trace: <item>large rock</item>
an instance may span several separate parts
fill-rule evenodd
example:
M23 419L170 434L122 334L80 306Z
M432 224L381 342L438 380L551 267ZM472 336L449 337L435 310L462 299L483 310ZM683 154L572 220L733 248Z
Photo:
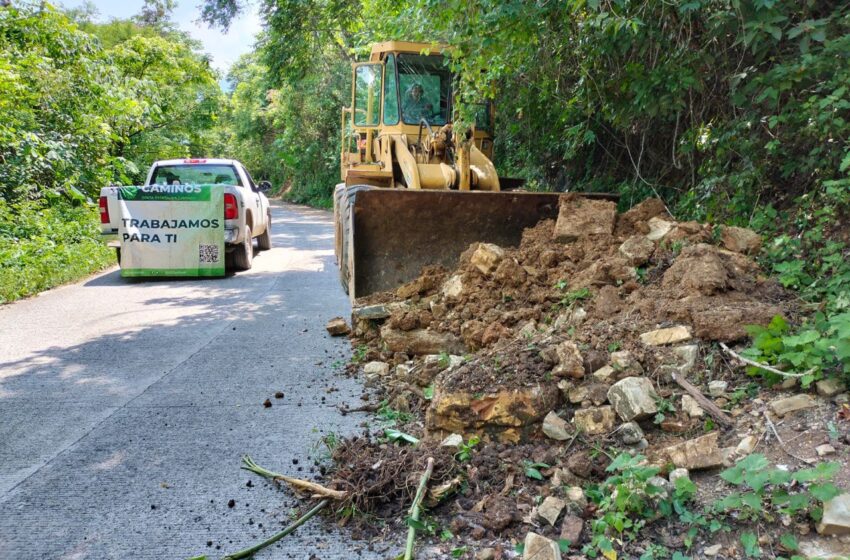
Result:
M460 298L464 291L464 287L462 277L460 274L455 274L447 279L442 286L441 291L442 296L449 299L455 299Z
M583 358L576 344L571 341L564 341L556 346L556 353L558 361L557 365L553 370L553 375L560 377L580 378L584 376L585 371Z
M641 334L640 338L643 343L649 346L657 346L671 344L686 341L692 338L690 330L687 326L678 325L673 327L658 329Z
M721 231L721 242L726 249L737 253L750 254L756 253L761 249L762 243L761 236L747 228L735 227L723 227Z
M561 555L559 547L557 543L543 536L533 532L529 532L526 536L524 544L523 560L561 560Z
M479 271L486 275L488 275L494 271L504 256L504 250L500 247L494 244L488 243L480 243L472 255L470 261Z
M568 431L568 425L566 421L561 418L553 411L547 414L543 421L542 430L546 436L554 440L563 441L570 439L571 437Z
M376 320L385 319L391 316L393 309L392 305L378 304L356 307L352 311L352 317L357 320Z
M681 404L682 411L689 415L692 418L704 418L705 412L695 399L689 395L682 395Z
M610 201L588 199L573 195L568 195L560 198L559 214L554 229L554 239L559 242L571 242L585 236L592 235L612 234L617 212L615 203Z
M840 393L846 391L846 385L840 379L834 378L819 380L816 384L817 393L822 396L831 397Z
M636 235L631 237L621 244L619 248L619 253L627 259L632 266L641 266L648 262L655 248L654 243L644 235Z
M608 391L608 399L619 416L625 421L639 420L649 417L657 412L656 400L658 396L650 380L644 377L627 377L614 384Z
M416 329L409 331L400 331L385 324L381 329L381 337L390 352L400 352L417 355L430 354L438 354L445 352L451 354L463 354L466 350L462 342L454 335L450 333L440 333L427 329Z
M577 548L581 543L584 524L584 520L577 515L566 515L561 523L560 540L569 542L571 548Z
M372 361L365 364L363 370L365 375L377 375L381 377L388 375L389 371L389 364L384 362L378 361Z
M482 394L478 392L445 389L438 378L431 404L426 413L426 425L429 430L441 430L452 433L486 433L501 441L517 442L559 404L561 395L556 383L543 383L528 387L513 389L503 389Z
M817 526L818 533L826 535L845 535L850 534L850 493L844 493L824 503L823 514L820 522Z
M706 435L674 445L665 448L654 454L652 458L652 463L661 464L672 463L675 467L695 470L718 467L723 465L723 456L717 444L718 432L713 432Z
M618 428L618 432L623 443L630 446L636 445L644 439L645 435L642 429L637 423L632 421L633 422L627 422L623 424Z
M770 402L768 406L771 412L778 416L782 416L796 411L815 407L817 403L814 398L807 394L798 394L790 397L778 399Z
M596 435L605 434L609 432L613 429L616 418L614 411L611 406L603 406L599 407L592 407L576 410L574 416L573 421L576 429L587 435Z

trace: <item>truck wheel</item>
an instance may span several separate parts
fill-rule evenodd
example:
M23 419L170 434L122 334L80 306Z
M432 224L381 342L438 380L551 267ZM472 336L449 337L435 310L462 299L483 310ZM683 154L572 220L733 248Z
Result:
M271 229L272 222L271 221L271 214L269 211L267 214L266 230L257 238L258 248L261 250L269 250L272 248Z
M244 231L244 238L242 244L232 252L232 261L234 269L245 271L251 269L253 257L253 241L251 229L250 227L246 225Z

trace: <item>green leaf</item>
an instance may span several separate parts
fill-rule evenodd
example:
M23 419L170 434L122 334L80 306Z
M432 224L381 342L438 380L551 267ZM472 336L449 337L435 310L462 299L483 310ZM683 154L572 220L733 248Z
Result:
M757 536L751 532L745 532L741 534L740 540L743 546L744 552L747 557L761 557L761 551L758 542Z
M409 434L405 433L393 428L385 428L384 433L388 440L392 442L397 442L399 441L415 445L419 443L419 439Z
M542 481L544 478L541 472L537 468L531 467L527 467L525 470L525 475L530 478Z
M825 483L817 484L813 484L809 487L809 491L814 498L822 502L826 502L841 494L841 490L831 483L827 482Z
M799 545L796 538L793 534L786 533L780 536L780 543L786 550L791 552L795 552L799 550Z

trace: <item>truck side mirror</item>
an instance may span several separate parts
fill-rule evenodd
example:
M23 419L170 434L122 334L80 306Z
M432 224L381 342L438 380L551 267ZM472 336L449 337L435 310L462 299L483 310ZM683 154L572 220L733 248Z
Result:
M260 181L258 185L258 191L261 192L266 192L270 190L271 190L272 186L271 182L266 180L262 181Z

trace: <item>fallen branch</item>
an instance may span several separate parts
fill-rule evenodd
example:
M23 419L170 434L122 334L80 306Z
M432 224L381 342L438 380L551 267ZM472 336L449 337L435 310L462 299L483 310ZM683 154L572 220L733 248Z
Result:
M267 470L257 465L247 454L242 460L243 463L241 468L255 473L261 476L277 481L282 481L299 490L310 492L317 496L339 500L345 500L348 496L348 492L330 489L316 483L305 480L294 478Z
M410 510L410 518L415 522L419 521L420 508L420 504L424 496L427 484L432 474L434 465L434 458L428 457L426 469L422 476L419 486ZM416 530L413 524L411 524L408 531L407 542L404 556L404 560L412 560L413 556L413 552Z
M380 404L369 404L354 408L349 408L345 405L338 405L338 410L344 415L349 413L358 412L375 412L380 409Z
M726 427L733 427L734 423L731 418L714 403L702 394L699 389L686 380L679 374L673 372L672 377L674 381L696 400L699 405L715 420Z
M774 373L787 378L801 378L813 374L816 370L816 368L812 368L802 373L793 373L785 372L774 367L754 361L744 357L730 349L726 344L721 342L720 347L731 356L748 365Z
M304 523L315 515L330 503L329 499L323 499L313 508L284 529L266 540L254 546L224 557L224 560L238 560L252 557L254 553L274 543L293 532Z
M774 436L775 436L783 451L791 457L803 463L807 464L811 464L815 462L813 459L808 459L802 458L796 455L790 451L787 447L785 443L780 436L774 424L770 418L766 410L764 413L764 417Z

